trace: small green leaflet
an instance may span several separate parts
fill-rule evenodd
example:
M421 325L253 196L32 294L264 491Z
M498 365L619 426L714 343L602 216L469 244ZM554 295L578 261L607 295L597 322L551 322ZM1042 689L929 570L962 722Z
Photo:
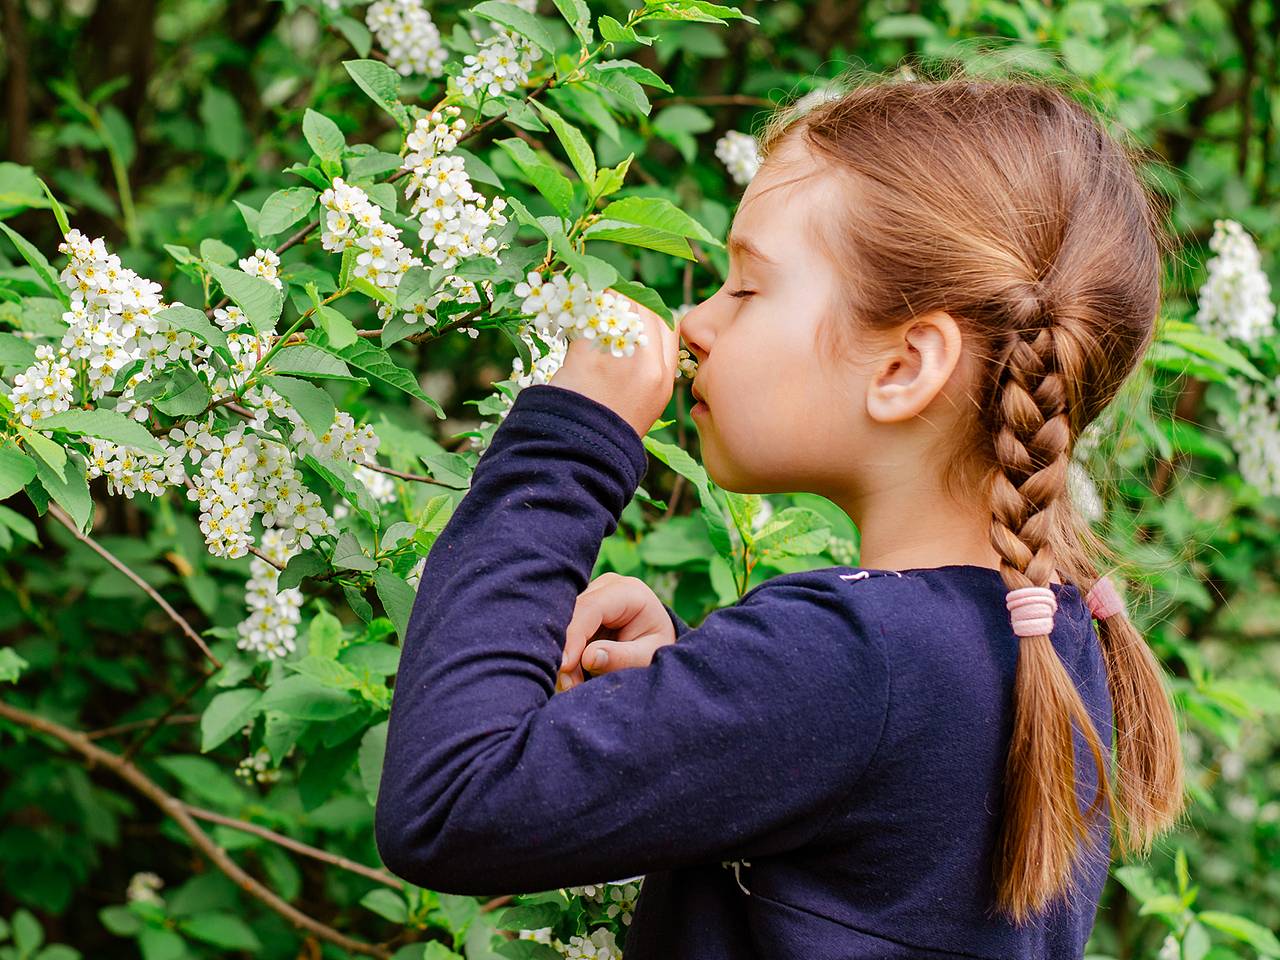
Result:
M401 77L393 68L377 60L363 59L361 60L343 61L344 68L361 89L376 103L390 114L402 128L407 130L412 124L407 110L398 100Z
M298 378L278 375L267 375L263 379L298 411L304 422L318 438L327 432L332 425L336 415L336 407L329 393L322 388Z
M274 330L283 308L283 292L266 280L220 264L209 262L206 257L206 267L222 287L227 296L241 308L256 331L260 334Z
M57 473L41 459L37 458L33 461L41 486L68 514L80 532L85 532L92 515L92 502L81 463L74 456L68 456L63 471Z
M220 745L241 729L255 714L262 692L255 688L229 690L218 694L212 699L202 715L200 723L201 733L201 752L206 753Z
M591 14L585 0L554 0L555 5L583 45L590 46L594 41L594 33L591 26Z
M21 255L37 274L50 292L54 294L64 307L69 306L69 295L58 280L57 275L44 256L37 248L1 220L0 228L11 240Z
M258 218L256 232L263 237L270 236L284 231L309 214L319 195L316 191L308 187L293 187L277 191L268 197L262 207Z
M308 340L318 348L327 352L388 385L396 388L424 402L436 412L438 419L445 419L445 413L436 401L424 393L411 372L395 362L386 350L361 338L354 343L340 349L333 347L323 330L314 329L308 332Z
M733 549L721 506L715 496L713 487L704 469L685 451L676 445L664 443L646 434L642 441L645 448L674 471L693 483L698 492L703 516L712 545L721 556L730 560L733 556Z
M319 112L308 108L305 112L303 122L304 136L314 152L321 160L339 160L345 147L345 138L337 124Z
M374 574L374 585L388 616L395 625L398 635L403 645L409 619L416 595L415 590L407 584L403 578L384 568L379 568Z
M555 132L565 149L574 168L583 182L589 184L594 182L596 174L596 160L591 147L582 132L575 126L564 120L556 111L535 99L534 104Z
M36 468L32 458L12 444L0 445L0 500L6 499L25 487L36 476Z
M496 145L505 150L530 183L541 193L562 218L573 219L572 205L573 189L571 181L556 169L546 160L540 157L520 138L508 138L495 141Z
M631 196L611 202L601 212L601 217L654 228L684 237L691 237L709 245L721 248L725 245L698 222L665 198Z
M336 491L375 529L379 527L378 518L379 506L366 485L356 477L350 464L346 462L329 459L320 459L309 453L303 458L303 462L318 474Z

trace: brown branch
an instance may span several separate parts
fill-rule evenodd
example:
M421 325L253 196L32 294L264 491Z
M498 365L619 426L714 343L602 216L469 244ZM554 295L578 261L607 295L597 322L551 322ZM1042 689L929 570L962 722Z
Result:
M176 716L169 716L162 721L152 718L124 723L85 733L86 738L90 740L102 739L152 725L160 722L173 725L198 723L202 717L198 714L185 714Z
M68 529L82 542L86 544L132 581L150 597L198 647L204 655L219 670L223 665L212 653L201 637L181 615L147 582L111 553L87 535L82 533L68 515L54 503L49 503L48 512Z
M215 823L261 837L289 850L325 862L400 890L404 889L406 885L401 879L389 873L303 843L262 826L183 803L182 805L192 817Z
M450 489L457 489L432 478L425 476L400 471L374 463L364 463L360 464L368 469L386 474L410 481L444 486Z
M43 717L26 712L0 699L0 716L27 728L52 736L80 754L91 763L108 769L156 804L164 813L173 818L200 851L243 890L261 901L296 927L353 953L388 959L393 955L390 950L353 939L299 911L245 871L199 827L187 805L160 787L133 764L93 743L83 734Z

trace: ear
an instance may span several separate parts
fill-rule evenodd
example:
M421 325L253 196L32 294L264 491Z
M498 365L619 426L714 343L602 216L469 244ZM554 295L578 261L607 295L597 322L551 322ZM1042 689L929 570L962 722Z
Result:
M962 336L957 322L946 311L934 311L913 318L890 334L890 347L882 356L868 385L866 399L868 415L874 420L884 423L905 421L923 412L944 388L960 360L962 348Z

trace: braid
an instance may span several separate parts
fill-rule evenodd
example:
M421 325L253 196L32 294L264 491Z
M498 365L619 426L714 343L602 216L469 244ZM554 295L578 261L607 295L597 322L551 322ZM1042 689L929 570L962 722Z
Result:
M1006 769L1004 811L994 864L999 905L1018 923L1058 894L1074 885L1073 867L1080 856L1079 841L1089 839L1087 820L1111 799L1106 760L1094 724L1047 634L1020 637L1014 696L1014 725ZM1008 588L1048 587L1056 570L1053 546L1060 503L1064 502L1071 441L1065 381L1080 371L1062 369L1076 358L1052 318L1052 309L1043 297L1033 293L1018 300L1012 330L997 362L993 418L995 465L989 477L992 512L991 541L1001 559L1000 571ZM1097 791L1084 818L1076 800L1073 719L1084 735L1097 768Z

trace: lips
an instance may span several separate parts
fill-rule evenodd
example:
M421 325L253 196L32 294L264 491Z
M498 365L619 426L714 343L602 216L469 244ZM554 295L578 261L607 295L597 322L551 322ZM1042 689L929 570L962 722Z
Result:
M707 402L699 392L695 384L691 388L691 392L695 399L707 406Z

